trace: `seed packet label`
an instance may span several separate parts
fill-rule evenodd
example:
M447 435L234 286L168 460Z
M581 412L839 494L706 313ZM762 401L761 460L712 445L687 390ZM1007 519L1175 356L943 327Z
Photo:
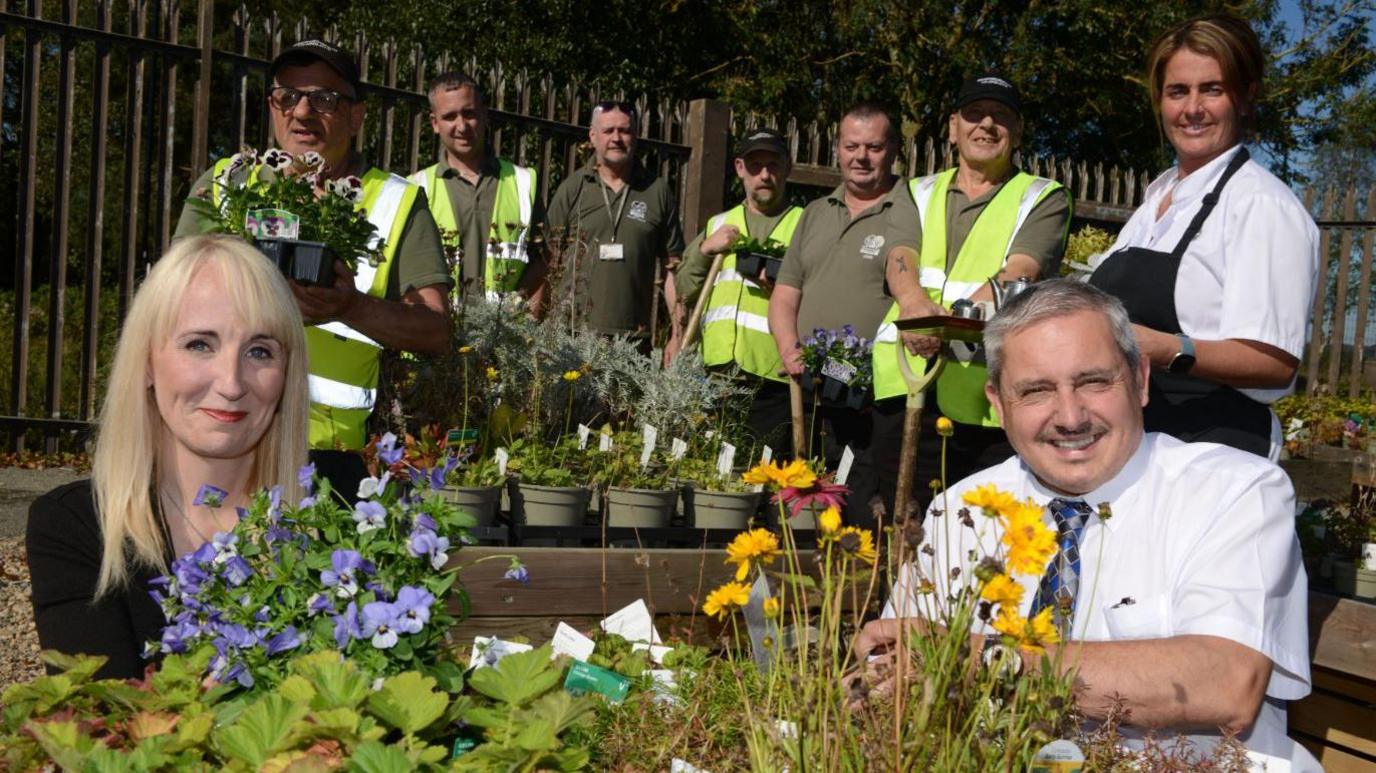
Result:
M821 368L822 375L830 377L842 382L849 384L856 374L856 368L850 364L834 360L828 359L823 364Z
M643 468L647 466L656 444L657 438L657 429L649 424L644 424L642 432L642 450L640 458L640 466Z
M760 460L760 464L767 464L771 462L773 457L773 451L771 447L765 444L762 449Z
M729 476L734 465L734 458L736 450L735 446L729 443L723 442L717 460L717 469L718 473L721 477L725 477Z
M644 600L640 599L606 617L599 625L605 632L618 635L633 643L637 642L658 644L662 641L654 626L653 619Z
M504 656L531 650L531 645L517 642L510 642L494 637L487 637L477 636L474 641L470 656L470 666L476 668L496 665Z
M670 455L673 460L681 460L685 455L689 445L683 440L679 438L674 438L671 443L671 451Z
M845 484L854 462L854 453L850 447L846 446L844 450L838 466L835 479L837 484L843 485Z
M613 443L612 436L608 434L603 433L599 435L599 451L604 452L610 451L613 447Z
M566 623L560 622L551 641L552 651L552 657L560 655L566 655L578 661L585 661L593 654L595 647L595 642Z
M509 461L509 453L507 449L503 448L497 448L494 453L500 475L506 475L507 465Z
M571 667L564 683L565 690L571 694L578 695L594 692L603 695L613 704L618 704L624 700L629 691L630 680L620 674L582 662L575 662Z
M300 230L300 218L295 214L285 210L271 208L250 210L245 214L245 231L253 237L260 238L298 239Z
M591 432L591 428L583 424L579 424L577 429L579 445L579 450L586 450Z

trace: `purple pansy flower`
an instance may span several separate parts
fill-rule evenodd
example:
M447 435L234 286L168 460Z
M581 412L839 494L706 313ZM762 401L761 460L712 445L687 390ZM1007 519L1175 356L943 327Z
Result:
M438 465L430 469L429 474L429 484L431 489L438 490L443 487L448 476L459 463L458 457L454 455L448 455L442 465Z
M298 509L306 509L315 506L317 499L314 495L308 495L303 497L298 505Z
M346 598L354 596L359 588L355 572L370 574L374 571L371 564L363 559L357 551L340 549L333 552L331 557L332 569L322 571L321 580L326 587L336 587L335 596Z
M198 490L193 502L193 506L205 506L211 508L217 508L223 505L228 492L215 486L208 484L202 484Z
M397 610L393 604L384 602L372 602L365 605L362 611L362 637L371 637L371 644L377 649L388 649L395 645L399 638L397 632L400 622L397 618Z
M289 625L284 630L268 639L264 644L265 653L270 656L298 647L303 642L295 627Z
M504 573L504 578L518 581L529 585L529 574L525 565L520 562L517 558L513 557L508 570Z
M392 605L396 618L396 625L401 632L410 634L420 632L430 618L430 608L435 600L434 596L424 589L410 586L403 586L398 593L397 599Z
M190 556L191 560L198 566L207 567L211 565L218 554L217 550L212 543L207 542L201 544Z
M344 649L352 640L363 636L355 601L350 601L343 613L334 617L334 629L333 633L335 641L339 649Z
M314 463L307 463L298 470L298 483L303 490L308 494L312 492L314 487L314 477L316 473L316 467Z
M216 532L212 538L211 545L216 552L212 563L221 564L238 555L236 545L238 541L238 537L232 533Z
M161 636L161 643L160 650L164 653L183 653L187 651L189 640L196 638L200 633L199 627L189 622L183 621L164 627Z
M334 606L327 593L319 592L314 594L309 598L307 603L308 615L312 617L321 613L330 613L334 612Z
M390 480L390 471L384 471L380 477L368 477L360 481L357 493L357 499L370 499L383 493L387 484Z
M377 450L379 459L388 466L394 465L401 459L404 453L404 449L396 447L397 438L394 433L388 432L381 437L377 443Z
M417 528L409 537L407 543L408 552L413 556L419 558L428 557L433 568L437 570L442 568L448 560L447 551L450 545L448 538L438 535L429 529Z
M225 563L222 573L225 578L233 587L237 587L241 585L253 574L251 566L240 556L234 555Z
M371 501L365 501L358 504L352 516L353 520L357 523L357 532L361 534L384 527L386 523L386 510L381 504Z
M246 688L251 688L255 682L254 678L243 662L237 662L231 666L224 674L220 681L226 683L232 681L236 681L242 686Z

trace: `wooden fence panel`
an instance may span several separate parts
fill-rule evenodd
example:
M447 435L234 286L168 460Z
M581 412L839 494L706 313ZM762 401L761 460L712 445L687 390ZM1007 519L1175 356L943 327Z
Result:
M1360 264L1361 265L1358 286L1358 303L1354 331L1354 349L1348 384L1348 397L1357 397L1363 379L1366 336L1368 328L1368 317L1372 293L1371 283L1373 256L1373 243L1376 239L1376 224L1365 228ZM1376 218L1376 187L1368 193L1365 212L1367 218Z
M1314 322L1311 328L1311 337L1307 351L1306 388L1310 394L1319 390L1318 377L1321 353L1323 349L1323 323L1326 299L1324 289L1327 285L1330 240L1331 234L1330 229L1322 229L1320 239L1319 263L1316 284L1316 291L1311 318ZM1322 219L1331 220L1334 214L1334 199L1333 190L1325 192Z
M1342 362L1343 345L1350 271L1348 270L1353 240L1353 229L1344 228L1340 235L1338 252L1335 265L1336 277L1336 294L1329 334L1326 338L1331 344L1326 383L1335 391L1339 380L1339 374ZM1349 187L1344 197L1343 216L1346 221L1355 221L1356 215L1355 205L1356 193L1354 188ZM1322 296L1326 295L1322 284L1316 295Z

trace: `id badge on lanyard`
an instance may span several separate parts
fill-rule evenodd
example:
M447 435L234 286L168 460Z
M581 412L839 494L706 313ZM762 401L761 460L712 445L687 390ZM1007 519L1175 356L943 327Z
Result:
M617 240L619 224L625 209L626 202L629 198L629 183L624 184L620 194L620 202L617 209L613 211L607 185L599 177L598 182L612 227L612 241L599 244L599 259L603 261L625 261L624 245Z

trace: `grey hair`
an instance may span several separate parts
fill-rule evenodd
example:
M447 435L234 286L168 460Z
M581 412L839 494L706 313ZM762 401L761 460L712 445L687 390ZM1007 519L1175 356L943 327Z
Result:
M984 345L989 381L997 389L1000 385L1004 339L1010 334L1040 322L1085 311L1097 311L1107 316L1118 349L1135 384L1140 352L1127 312L1119 299L1087 283L1067 278L1057 278L1038 283L1009 301L987 324L984 331Z

